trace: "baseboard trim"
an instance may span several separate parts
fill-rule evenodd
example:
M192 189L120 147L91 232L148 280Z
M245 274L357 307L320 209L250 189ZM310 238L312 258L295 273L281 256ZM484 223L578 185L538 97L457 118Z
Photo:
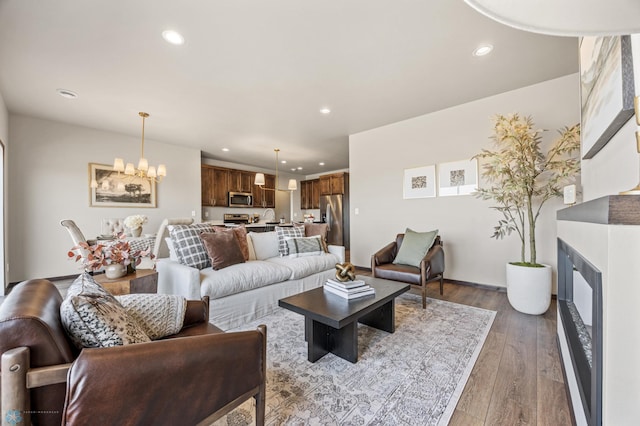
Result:
M51 277L47 277L43 279L53 282L64 280L74 279L80 274L76 274L72 275L59 276ZM23 281L11 282L10 282L7 288L8 292L9 291L18 284L27 280L21 280Z
M467 281L459 280L449 279L445 277L444 280L445 282L473 287L482 289L487 290L502 292L506 292L506 287L495 286L484 284Z

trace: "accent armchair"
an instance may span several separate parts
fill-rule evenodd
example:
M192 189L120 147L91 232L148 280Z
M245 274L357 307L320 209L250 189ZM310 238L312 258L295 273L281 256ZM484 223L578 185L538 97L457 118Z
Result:
M396 240L390 243L372 255L371 262L371 268L373 276L381 278L409 283L412 287L421 289L423 308L426 308L426 295L427 283L439 280L440 284L440 294L443 295L443 275L445 267L445 257L440 236L437 236L432 246L421 261L419 267L401 264L394 264L393 262L403 242L404 234L402 233L397 235Z
M51 425L70 424L192 424L215 421L249 398L255 398L257 424L264 424L266 357L266 327L260 325L256 331L225 333L208 322L208 299L189 301L182 331L163 340L114 347L77 350L68 339L60 319L61 295L53 284L46 280L29 280L15 287L0 307L0 331L2 419L20 419L26 424Z

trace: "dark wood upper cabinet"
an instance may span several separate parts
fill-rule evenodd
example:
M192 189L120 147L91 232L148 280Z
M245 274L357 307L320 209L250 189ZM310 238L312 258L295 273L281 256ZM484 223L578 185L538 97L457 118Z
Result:
M320 176L320 195L345 194L345 173L336 173L334 174Z
M206 165L201 165L201 202L203 206L228 206L229 169L222 168Z
M315 209L319 208L320 200L320 194L319 190L320 186L320 182L319 178L314 180L302 181L300 183L300 189L301 209Z
M214 172L212 167L203 165L201 167L201 202L203 206L213 206L213 186Z
M213 206L228 206L229 169L214 168L213 191L213 196L214 202Z
M251 181L253 188L252 187L253 198L253 207L266 208L275 208L275 191L265 189L266 188L275 189L275 175L265 174L265 182L264 189L258 186L253 184L255 180L255 172L251 176L252 180Z

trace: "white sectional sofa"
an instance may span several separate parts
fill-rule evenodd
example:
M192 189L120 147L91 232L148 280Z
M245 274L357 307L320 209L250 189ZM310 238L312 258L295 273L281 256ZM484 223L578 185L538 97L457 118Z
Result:
M345 262L345 251L343 246L328 246L328 253L298 257L279 257L278 252L278 238L275 232L257 233L247 233L250 257L248 261L215 270L211 266L199 269L181 264L172 253L173 259L158 259L156 266L158 274L158 292L166 294L179 294L189 299L197 299L203 296L210 296L210 322L224 330L236 327L270 313L277 305L279 299L323 285L326 279L335 275L335 264Z

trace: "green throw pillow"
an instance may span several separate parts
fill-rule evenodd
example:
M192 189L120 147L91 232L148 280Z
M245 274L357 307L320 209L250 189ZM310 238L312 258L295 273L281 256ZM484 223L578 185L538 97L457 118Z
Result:
M431 248L438 234L438 230L427 232L415 232L408 228L407 228L400 248L396 257L393 262L395 264L401 264L420 267L420 263L429 249Z

